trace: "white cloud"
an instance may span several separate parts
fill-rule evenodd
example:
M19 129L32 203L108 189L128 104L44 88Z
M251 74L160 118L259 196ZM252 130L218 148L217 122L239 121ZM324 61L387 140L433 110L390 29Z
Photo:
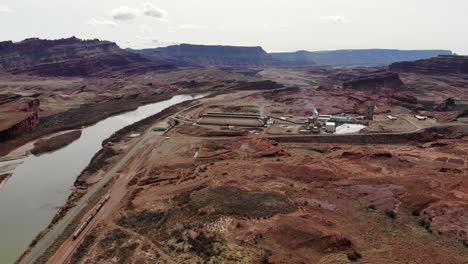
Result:
M139 15L140 11L140 10L133 8L131 8L126 6L122 6L120 7L115 9L111 11L111 13L112 17L116 20L131 20L135 18Z
M326 21L331 22L335 24L344 24L349 23L352 21L342 16L336 15L334 16L324 16L320 17L320 19Z
M184 25L180 25L177 27L181 29L196 30L205 30L209 28L208 26L195 24L182 24Z
M152 4L152 3L147 2L143 4L143 10L142 8L143 15L157 18L162 19L164 19L167 15L166 11L159 8Z
M7 6L0 6L0 13L12 13L13 11L12 9Z
M111 11L111 13L112 17L116 20L130 20L134 19L138 16L147 16L155 18L162 20L166 20L165 19L167 15L166 11L152 4L152 3L147 2L143 4L142 8L135 8L126 6L122 6L115 9Z
M86 24L94 26L101 26L99 25L114 27L119 27L119 24L113 21L107 20L101 20L94 18L92 18L87 21L86 20Z

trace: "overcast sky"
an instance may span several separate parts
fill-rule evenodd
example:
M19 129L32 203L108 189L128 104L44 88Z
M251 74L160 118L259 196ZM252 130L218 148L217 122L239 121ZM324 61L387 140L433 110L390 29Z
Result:
M380 48L415 49L449 49L462 54L468 54L468 0L325 0L136 0L0 0L0 40L12 40L17 41L31 37L38 37L51 39L69 37L74 35L80 38L96 38L115 41L122 47L140 48L162 46L175 43L217 44L253 46L262 46L268 51L322 50Z

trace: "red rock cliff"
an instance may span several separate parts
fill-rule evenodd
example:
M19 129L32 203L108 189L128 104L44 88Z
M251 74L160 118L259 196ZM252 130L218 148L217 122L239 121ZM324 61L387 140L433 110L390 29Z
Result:
M0 142L12 139L20 135L33 131L39 123L39 119L38 112L40 103L38 99L20 98L18 100L4 104L0 105Z
M399 77L398 73L384 72L378 72L374 73L366 74L355 78L349 81L344 82L343 87L344 89L363 90L375 90L383 88L390 88L395 89L401 88L403 84Z
M411 61L400 62L394 63L389 66L389 70L393 72L413 73L422 74L438 75L439 74L468 74L468 56L451 56L446 55L442 56L438 56L430 59Z

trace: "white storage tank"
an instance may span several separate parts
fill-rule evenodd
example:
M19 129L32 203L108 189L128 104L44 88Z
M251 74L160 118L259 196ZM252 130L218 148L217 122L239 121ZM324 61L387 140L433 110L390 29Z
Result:
M336 124L333 122L326 122L325 126L326 132L330 133L334 133L336 130Z

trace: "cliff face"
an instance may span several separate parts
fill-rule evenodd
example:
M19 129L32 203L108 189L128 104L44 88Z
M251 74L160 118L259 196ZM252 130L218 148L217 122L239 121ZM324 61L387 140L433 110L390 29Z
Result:
M31 112L18 122L13 125L12 126L2 130L0 130L0 142L1 142L12 139L22 134L30 132L34 130L39 123L38 113L36 112Z
M246 47L224 46L214 46L198 45L182 44L163 48L138 50L132 51L134 52L145 55L154 59L167 59L181 66L220 66L237 67L260 66L267 66L275 64L275 60L260 47Z
M363 90L377 90L383 88L388 88L397 89L402 87L403 83L400 79L397 73L386 72L382 71L361 76L358 77L346 82L344 82L343 87L344 89Z
M15 95L6 95L8 96L1 95L0 98L5 98L0 105L0 142L2 142L16 137L22 134L33 131L39 123L38 113L40 104L39 100L34 98L22 98Z
M395 72L415 73L420 74L440 75L441 74L468 74L468 56L439 56L428 59L420 60L394 63L389 66L389 70Z
M113 42L94 40L82 40L72 37L72 38L56 40L29 39L16 43L10 41L0 42L0 69L8 73L15 74L25 74L43 76L94 76L105 75L117 71L125 71L135 69L142 71L159 69L164 63L158 64L138 55L121 49Z
M449 55L453 52L445 50L397 50L375 49L370 49L368 50L347 50L325 51L312 52L304 51L300 51L292 53L271 53L273 58L281 61L282 64L299 65L310 65L314 64L322 66L381 66L388 65L394 62L403 61L409 61L428 58L439 55Z

